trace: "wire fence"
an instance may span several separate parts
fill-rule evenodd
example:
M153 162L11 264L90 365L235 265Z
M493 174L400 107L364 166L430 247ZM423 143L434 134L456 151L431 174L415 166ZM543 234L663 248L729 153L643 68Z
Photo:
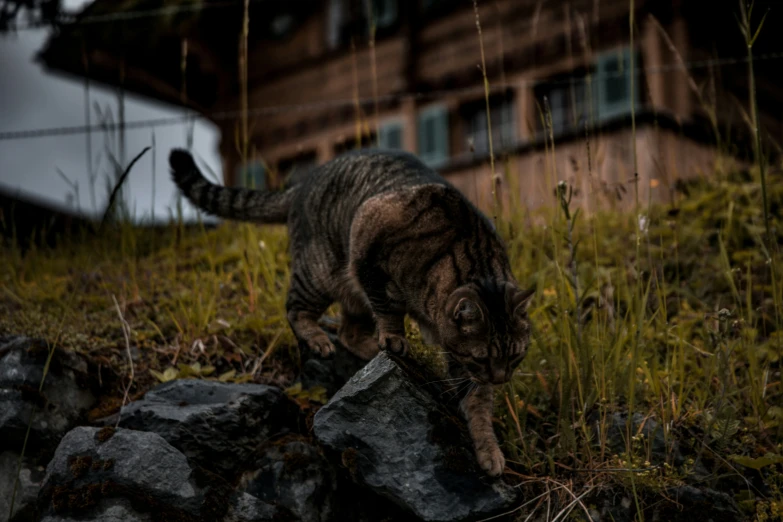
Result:
M193 112L178 116L112 123L103 123L91 125L80 125L24 129L0 132L0 141L4 141L79 134L104 131L143 129L183 124L199 119L215 122L235 120L244 113L239 110L213 112L204 114ZM423 92L409 92L358 98L358 104L365 107L375 103L389 103L400 102L411 99L419 101L435 100L450 96L484 95L484 84L462 88L435 90ZM746 56L669 63L641 68L634 68L634 73L655 74L667 74L749 63ZM339 99L315 102L249 108L247 112L249 116L255 117L349 107L357 105L357 99L352 98ZM542 84L541 80L530 79L511 82L493 82L490 88L494 91L513 88L527 88ZM546 81L546 85L568 85L588 81L585 76L570 76L555 80ZM753 56L754 62L777 60L783 59L783 52L774 52ZM625 77L627 71L603 74L602 79Z

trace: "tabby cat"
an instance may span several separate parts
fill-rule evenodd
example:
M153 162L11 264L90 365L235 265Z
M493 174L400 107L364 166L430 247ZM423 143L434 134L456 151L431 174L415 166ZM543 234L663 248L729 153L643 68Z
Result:
M342 319L339 336L344 345L363 359L370 359L381 349L404 355L409 347L404 328L404 315L408 314L419 326L426 343L439 345L447 351L451 376L473 382L461 403L480 467L493 477L501 473L506 463L492 429L493 385L507 382L526 353L529 335L527 311L533 292L521 290L511 272L506 250L491 222L454 187L410 153L363 150L346 153L315 169L306 180L278 192L222 187L206 181L188 152L176 149L169 154L173 180L192 203L209 214L234 220L288 224L291 250L291 282L286 304L288 321L299 342L325 357L336 349L317 321L334 301L341 303Z

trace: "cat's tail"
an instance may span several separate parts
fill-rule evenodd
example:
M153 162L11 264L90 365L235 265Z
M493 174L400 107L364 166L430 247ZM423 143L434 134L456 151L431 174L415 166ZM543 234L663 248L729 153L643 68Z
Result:
M219 186L207 180L196 165L190 153L181 149L173 149L169 156L172 178L188 200L200 209L214 216L234 220L262 223L286 223L297 186L278 192Z

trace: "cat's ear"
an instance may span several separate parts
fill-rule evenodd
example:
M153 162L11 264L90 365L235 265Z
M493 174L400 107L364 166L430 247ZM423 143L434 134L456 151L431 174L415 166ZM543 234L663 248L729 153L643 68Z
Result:
M481 323L483 320L483 313L478 303L469 297L461 297L454 308L453 315L456 322L461 325L465 325Z
M520 290L518 288L514 293L511 302L512 317L524 317L532 301L532 299L535 294L535 289Z
M484 323L484 314L480 304L480 299L474 288L470 286L463 286L454 291L449 297L446 304L446 314L454 325L464 333L477 329Z

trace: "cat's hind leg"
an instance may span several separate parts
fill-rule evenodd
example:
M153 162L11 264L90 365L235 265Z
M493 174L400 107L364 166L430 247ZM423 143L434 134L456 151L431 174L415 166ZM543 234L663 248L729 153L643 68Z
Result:
M342 320L339 332L339 338L348 350L358 357L364 360L371 360L379 351L378 342L376 334L376 325L371 311L358 296L347 296L341 300Z
M350 272L355 275L359 285L368 298L378 331L378 345L380 349L389 351L404 357L409 351L409 343L405 336L404 320L406 311L404 303L390 295L386 289L389 277L378 264L378 260L367 255L367 253L355 248L351 253Z
M325 331L318 325L318 321L327 308L332 304L333 300L326 292L322 291L306 278L307 274L294 268L291 275L291 280L286 303L287 317L290 325L299 343L305 345L316 354L326 357L334 353L335 348Z

